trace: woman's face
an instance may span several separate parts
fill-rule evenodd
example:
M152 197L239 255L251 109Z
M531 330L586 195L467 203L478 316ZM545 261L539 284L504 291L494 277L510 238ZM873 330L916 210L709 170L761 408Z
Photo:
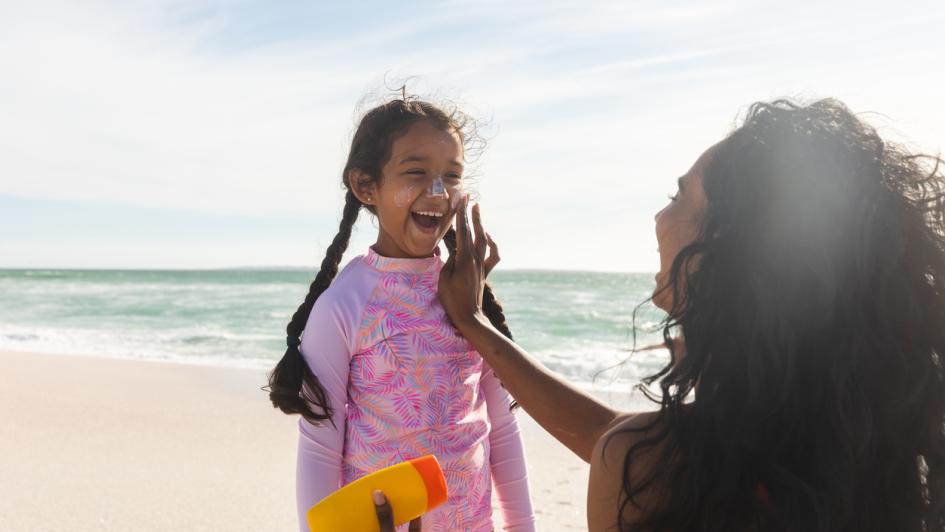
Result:
M673 262L680 251L695 240L699 235L706 206L706 200L703 185L703 171L715 150L715 145L703 153L688 172L677 180L677 192L670 197L670 203L655 215L655 228L660 259L660 269L656 276L656 288L652 299L658 307L668 312L673 308L673 290L667 287Z

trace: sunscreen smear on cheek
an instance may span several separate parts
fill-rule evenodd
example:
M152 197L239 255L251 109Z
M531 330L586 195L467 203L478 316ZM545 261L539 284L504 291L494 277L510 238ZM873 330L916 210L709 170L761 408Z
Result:
M404 208L411 204L415 197L415 193L416 185L407 185L396 192L393 199L395 205L399 208Z

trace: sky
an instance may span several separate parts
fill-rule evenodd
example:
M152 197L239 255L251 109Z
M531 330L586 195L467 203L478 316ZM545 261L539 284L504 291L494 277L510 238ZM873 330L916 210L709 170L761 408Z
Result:
M0 268L202 268L285 266L315 268L338 228L343 196L340 173L359 115L404 84L413 95L456 105L476 118L487 147L468 162L485 224L502 248L502 268L653 272L659 268L652 220L683 174L704 149L728 133L751 102L778 98L840 98L889 138L921 151L939 153L945 145L943 113L945 1L922 2L594 1L301 2L217 1L23 2L0 1ZM348 254L362 254L376 237L376 223L366 216L360 221Z

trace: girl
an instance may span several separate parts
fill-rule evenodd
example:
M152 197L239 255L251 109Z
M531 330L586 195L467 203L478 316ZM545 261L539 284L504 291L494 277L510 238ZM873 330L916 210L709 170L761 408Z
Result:
M301 530L308 530L304 515L311 506L342 486L381 468L426 454L434 454L443 467L449 493L447 503L423 516L423 530L492 530L492 485L496 491L506 530L534 530L522 442L508 394L471 345L450 325L435 294L441 265L438 246L441 239L456 243L451 222L462 193L465 134L461 114L449 114L426 102L404 98L377 107L365 114L354 136L342 180L347 191L341 224L308 294L287 327L288 350L270 375L270 399L283 412L301 414L297 472L297 499ZM332 283L362 206L378 218L378 240L365 254L352 260ZM488 309L492 323L510 337L501 308L490 292Z

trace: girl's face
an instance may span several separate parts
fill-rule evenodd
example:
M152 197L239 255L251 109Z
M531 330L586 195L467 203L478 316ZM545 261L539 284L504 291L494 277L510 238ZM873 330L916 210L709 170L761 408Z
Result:
M660 271L656 275L656 287L653 297L655 305L669 313L672 309L674 301L671 287L667 287L673 262L680 251L685 247L695 241L701 231L701 225L706 206L706 200L703 184L703 171L714 151L714 146L702 154L690 170L677 180L678 190L670 199L670 203L655 215L655 225L660 261Z
M379 236L373 249L382 256L401 258L430 257L450 226L454 212L451 201L462 194L463 166L464 151L459 135L453 131L443 131L425 120L414 124L392 144L390 158L383 167L380 181L355 191L363 202L374 206L379 223Z

